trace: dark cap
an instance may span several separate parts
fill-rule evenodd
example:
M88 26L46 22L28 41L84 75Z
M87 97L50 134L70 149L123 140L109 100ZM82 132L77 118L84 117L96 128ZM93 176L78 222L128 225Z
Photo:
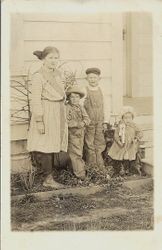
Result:
M93 73L98 75L102 74L101 73L100 69L96 68L88 68L86 71L86 73L87 75L91 73Z

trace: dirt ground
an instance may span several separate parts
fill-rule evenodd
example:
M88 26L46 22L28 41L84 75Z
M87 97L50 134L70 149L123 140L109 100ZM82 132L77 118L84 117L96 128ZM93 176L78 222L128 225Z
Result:
M25 196L19 200L15 200L11 202L11 226L13 231L57 231L64 230L62 231L101 230L153 230L153 181L139 189L126 187L121 181L113 185L105 185L104 191L86 196L69 194L65 195L54 195L47 200L43 201L31 194Z

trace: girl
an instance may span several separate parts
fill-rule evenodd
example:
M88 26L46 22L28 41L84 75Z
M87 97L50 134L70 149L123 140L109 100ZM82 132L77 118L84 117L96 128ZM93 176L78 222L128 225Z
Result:
M124 108L123 106L123 111L121 116L121 120L118 125L118 126L115 131L114 137L114 141L108 153L108 157L109 155L113 160L113 164L116 169L116 172L118 175L121 170L122 165L127 173L128 172L133 168L136 168L139 174L141 174L140 169L136 167L136 158L138 149L139 141L142 137L142 133L140 130L133 121L134 117L134 112L132 107L126 106Z
M34 51L33 54L37 56L40 61L42 59L43 65L38 72L33 75L32 84L32 114L28 137L27 147L28 151L33 152L38 162L41 166L44 175L44 179L43 186L58 189L64 186L53 180L52 171L54 165L58 158L58 154L63 151L66 152L68 140L66 116L64 103L65 95L60 72L56 69L59 57L59 52L57 48L53 47L47 47L42 51Z

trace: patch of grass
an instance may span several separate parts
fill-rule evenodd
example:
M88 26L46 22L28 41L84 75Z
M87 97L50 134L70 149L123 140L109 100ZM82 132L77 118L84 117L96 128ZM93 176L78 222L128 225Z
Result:
M65 196L60 195L58 196L54 196L48 201L61 209L63 214L75 214L79 213L81 216L81 214L85 214L87 210L90 210L96 208L96 203L92 200L86 197L77 195L63 195Z
M80 214L80 215L84 214L90 210L96 208L96 203L88 198L80 196L67 195L63 196L60 195L51 197L49 200L43 201L38 200L38 199L31 195L27 195L26 197L18 201L16 201L12 202L12 212L11 216L13 224L14 223L31 222L37 221L44 218L49 218L54 217L56 213L61 215L76 214Z
M80 223L64 222L66 223L49 223L49 225L42 225L37 227L36 231L92 231L109 230L113 231L134 230L153 230L153 214L154 213L150 212L146 214L142 212L138 212L138 214L133 212L130 212L126 215L114 216L107 218L102 218L98 220L91 221Z
M128 214L126 215L115 216L89 222L89 221L80 224L76 223L67 222L63 223L51 223L47 226L39 226L36 230L80 230L148 230L152 230L153 226L153 210L152 212L153 202L152 191L151 186L145 191L141 193L137 192L126 187L121 185L117 186L112 186L110 190L109 187L104 191L94 194L92 194L86 197L79 195L54 195L49 199L45 201L41 201L32 195L27 195L21 200L12 202L12 217L12 223L17 230L21 229L25 223L32 226L35 222L40 221L45 221L48 219L55 218L56 215L61 218L62 216L75 215L80 217L86 214L90 216L91 210L100 209L106 209L118 207L128 209Z

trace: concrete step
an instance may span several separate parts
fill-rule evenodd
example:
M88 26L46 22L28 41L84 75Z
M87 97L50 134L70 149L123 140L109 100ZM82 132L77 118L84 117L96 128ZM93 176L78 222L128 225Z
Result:
M93 186L85 187L74 187L76 188L67 187L64 189L55 190L43 192L32 193L29 195L34 195L34 197L35 197L42 201L47 200L53 196L66 195L71 195L69 194L75 195L79 195L86 196L91 195L96 193L101 192L105 190L105 187L103 186L99 186L91 185ZM25 195L13 195L15 196L11 196L12 201L24 199Z
M106 190L107 187L106 186L102 186L92 185L93 186L85 187L67 187L64 189L55 190L42 192L32 193L29 194L29 196L32 195L36 198L42 201L48 200L49 199L54 196L64 195L62 196L69 195L76 195L87 196L102 192L102 191ZM151 183L152 183L153 179L151 177L149 178L144 178L129 180L125 180L123 184L123 186L126 186L127 188L134 187L134 191L135 189L139 190L141 187L146 186ZM18 201L26 197L26 195L24 194L22 195L17 195L11 196L11 200L14 201Z

